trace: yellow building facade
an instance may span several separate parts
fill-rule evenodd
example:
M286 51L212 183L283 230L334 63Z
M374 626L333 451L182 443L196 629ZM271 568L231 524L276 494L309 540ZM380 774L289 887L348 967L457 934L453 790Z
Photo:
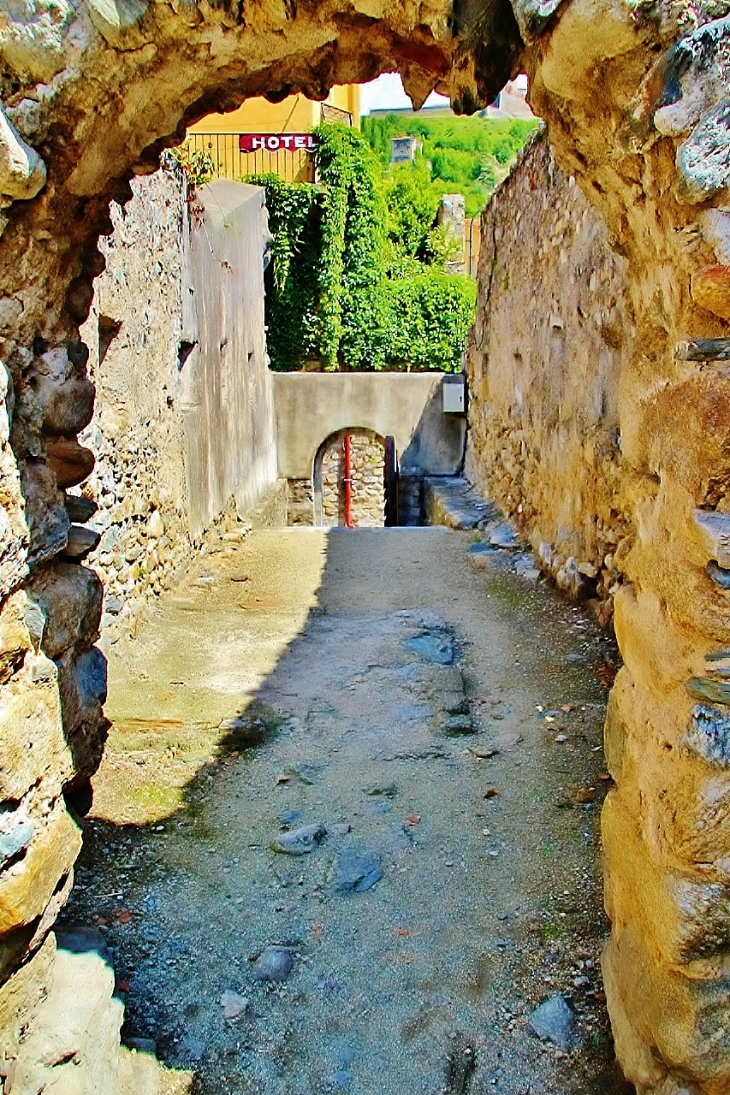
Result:
M297 141L296 137L308 134L323 121L335 121L360 128L360 96L357 84L334 87L325 102L315 102L300 94L288 98L279 103L271 103L262 98L252 98L230 113L209 115L188 129L188 138L194 151L205 151L210 155L218 176L236 180L251 173L273 172L288 181L314 181L313 166L304 141ZM251 137L269 138L262 141Z

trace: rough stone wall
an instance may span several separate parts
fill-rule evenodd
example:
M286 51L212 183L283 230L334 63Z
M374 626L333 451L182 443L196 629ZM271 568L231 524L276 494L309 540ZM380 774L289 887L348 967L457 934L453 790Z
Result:
M169 158L159 172L133 182L133 197L125 208L113 202L111 213L114 232L99 243L107 268L96 280L90 316L80 333L89 349L89 376L96 386L95 418L80 439L95 452L97 464L82 493L100 507L88 525L101 534L100 544L87 559L105 584L105 633L113 640L126 619L128 624L147 600L166 588L191 553L184 455L183 420L179 405L184 357L192 343L183 341L182 317L184 245L188 187L184 173Z
M351 511L352 527L384 527L384 464L385 452L382 440L369 433L352 431L349 435L351 439ZM345 492L344 488L345 466L344 437L331 442L325 450L321 458L322 523L324 527L341 526L345 524Z
M225 244L244 253L218 255L206 205L220 218L221 197L207 188L191 192L184 172L167 155L159 172L133 182L133 196L126 206L112 205L113 234L100 241L106 269L95 281L91 315L80 331L89 350L88 373L96 388L95 417L79 438L96 454L96 467L83 486L83 497L99 507L87 523L102 539L86 559L105 584L103 636L112 643L148 602L169 586L181 568L219 532L240 530L245 520L267 523L285 520L283 503L255 513L257 503L271 491L275 474L272 407L263 331L262 256L266 232L259 191L236 185L229 192ZM218 396L225 406L209 406Z
M304 479L287 479L287 524L291 526L297 525L310 527L314 525L314 490L311 477Z
M468 358L470 394L466 475L513 518L538 555L542 567L571 595L598 598L602 622L611 618L613 595L619 587L621 553L628 547L631 519L620 489L623 473L620 445L619 394L622 370L632 350L633 334L626 261L610 251L606 225L571 178L558 167L544 134L533 141L492 199L482 218L479 298Z
M615 627L625 662L612 695L606 742L615 784L604 811L607 904L613 928L603 967L619 1059L643 1095L724 1095L730 1085L727 954L730 950L730 739L724 650L730 648L728 495L730 483L728 305L730 258L729 0L621 2L617 0L481 0L456 6L447 1L324 0L316 5L277 2L170 4L123 0L27 0L4 7L0 19L0 347L4 412L1 420L0 621L2 788L22 862L0 868L0 964L3 996L20 990L69 883L79 836L63 796L77 793L104 746L103 676L93 644L100 614L99 582L82 567L60 557L84 535L71 530L64 493L89 477L95 456L76 439L91 419L93 395L77 325L86 319L103 260L95 241L110 230L109 201L129 199L129 177L156 169L160 148L174 142L188 122L259 93L324 95L330 87L398 69L417 104L434 87L448 94L459 112L488 104L511 75L524 68L531 78L530 105L545 120L560 163L603 214L613 248L626 259L635 338L620 386L621 491L635 534L621 562L624 585L615 598ZM34 997L18 1002L16 1031Z

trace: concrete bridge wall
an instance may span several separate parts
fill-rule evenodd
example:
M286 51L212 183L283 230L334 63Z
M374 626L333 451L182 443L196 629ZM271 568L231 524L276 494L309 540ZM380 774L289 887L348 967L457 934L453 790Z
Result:
M452 475L458 470L463 456L466 422L463 416L443 413L442 386L451 382L442 373L272 373L277 444L278 475L283 479L311 479L318 450L328 437L348 428L368 429L383 437L392 435L395 439L398 458L402 467L416 469L427 475Z

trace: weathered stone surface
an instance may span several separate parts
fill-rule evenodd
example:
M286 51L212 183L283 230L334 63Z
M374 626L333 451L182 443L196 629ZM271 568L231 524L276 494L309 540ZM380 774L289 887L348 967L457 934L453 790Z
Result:
M476 491L468 480L459 476L445 476L443 477L427 477L424 481L424 506L426 523L432 525L442 525L456 529L471 529L482 528L491 519L497 516L499 512L495 506L485 503L482 495Z
M704 116L677 153L677 166L681 183L679 192L683 200L693 204L707 201L730 184L730 163L727 152L730 141L730 98L725 98Z
M46 375L38 377L35 388L35 394L40 406L43 428L47 433L72 438L89 424L93 415L94 397L95 392L94 385L88 380L72 377L60 383L54 378Z
M34 197L46 182L46 169L42 159L20 136L8 119L4 111L0 108L0 198L6 200L1 204L8 204L8 199L28 200Z
M545 138L537 138L491 201L482 220L480 277L483 288L467 360L470 394L466 475L507 514L538 555L542 570L554 578L570 597L597 596L605 603L604 618L610 618L612 593L617 587L616 547L628 532L628 514L619 490L623 464L618 444L619 379L631 348L626 264L609 250L607 230L576 184L558 168ZM589 563L596 577L589 582L579 569Z
M109 725L103 716L102 708L107 692L107 667L105 657L98 648L93 647L80 655L75 651L66 652L58 661L59 669L58 678L65 735L71 748L77 773L93 776L100 761Z
M77 826L63 807L58 806L31 842L22 860L0 872L0 934L29 923L41 915L51 898L59 880L70 871L81 847L81 835Z
M73 439L59 439L48 440L46 447L46 457L49 468L53 471L59 488L64 489L75 486L83 482L93 471L95 460L94 454L88 449L80 445Z
M22 486L30 535L30 546L27 557L30 564L37 564L52 558L60 552L66 543L70 523L63 504L63 497L59 490L52 470L41 462L28 462L22 472Z
M4 686L0 702L0 751L2 758L0 769L0 800L11 799L20 801L31 786L41 778L57 781L59 791L61 779L69 777L73 769L72 758L62 729L61 712L55 678L30 686L28 680L20 678Z
M730 22L726 17L705 23L676 42L660 59L652 74L655 78L652 84L660 81L661 90L658 102L651 103L654 108L653 120L655 128L664 135L679 138L690 132L706 110L712 107L727 80L727 58L722 46L730 30Z
M42 648L49 658L57 658L64 652L77 645L82 648L91 646L97 637L102 603L102 585L94 571L71 563L58 561L36 570L29 588L30 596L45 618L42 636Z
M730 320L730 266L714 265L704 268L693 275L691 286L692 297L698 306L707 310L725 320Z
M32 640L26 616L27 602L25 595L19 592L8 598L0 611L0 684L5 684L21 665L27 651L31 650Z
M69 530L67 542L63 552L63 557L79 561L85 559L98 545L101 538L101 534L83 526L71 525Z
M15 858L31 842L34 832L33 822L29 819L25 808L21 806L20 808L11 808L0 810L0 870L9 861Z
M13 1059L7 1083L8 1095L32 1090L57 1092L61 1095L80 1095L87 1092L112 1092L116 1095L159 1095L159 1070L154 1057L119 1047L119 1037L123 1016L123 1006L114 993L114 975L100 933L87 931L59 931L56 947L51 935L45 961L45 991L43 1000L37 1000L37 989L30 983L27 991L34 1008L27 1016L16 1004L16 1022L23 1014L24 1036L20 1044L9 1046Z
M716 688L700 688L690 693L703 702L694 706L687 734L687 745L700 756L710 763L725 768L730 768L730 710L723 710L709 705L713 702L725 702L721 697L726 693L717 691L723 686L717 684Z
M724 266L730 265L730 212L726 209L716 209L710 208L702 211L699 216L698 222L703 238L712 249L718 262Z
M730 589L730 569L722 567L712 559L707 565L706 570L707 574L718 587L724 590Z
M724 568L730 568L730 514L719 512L696 510L694 516L700 542L709 557Z
M70 521L83 524L92 518L98 509L98 504L92 499L76 495L65 495L65 505Z
M682 341L677 344L675 355L676 359L682 361L723 361L730 360L730 339L701 339L690 341Z

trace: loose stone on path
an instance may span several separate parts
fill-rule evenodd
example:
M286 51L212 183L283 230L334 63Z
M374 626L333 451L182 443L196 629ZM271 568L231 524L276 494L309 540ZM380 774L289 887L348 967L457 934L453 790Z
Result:
M315 823L279 835L274 841L272 845L273 850L279 853L294 856L300 856L312 853L320 845L327 835L327 830L323 824Z

